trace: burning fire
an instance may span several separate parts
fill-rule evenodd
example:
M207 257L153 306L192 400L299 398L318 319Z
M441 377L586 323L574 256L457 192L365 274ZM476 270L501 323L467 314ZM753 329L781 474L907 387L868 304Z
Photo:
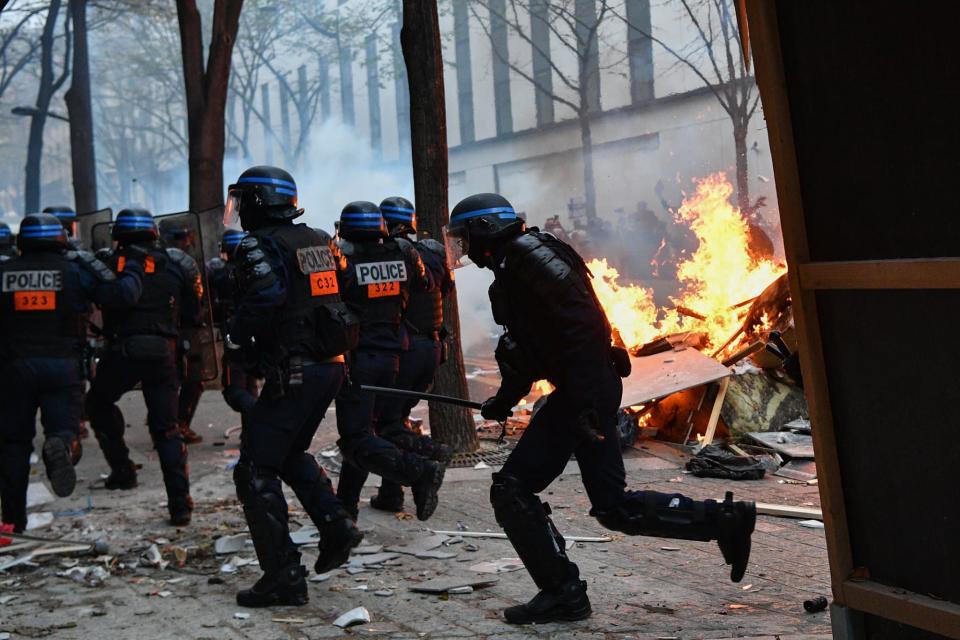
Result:
M685 198L677 214L677 220L688 225L699 240L699 247L693 255L678 265L677 273L681 288L677 296L671 298L674 308L660 308L654 303L654 291L635 285L618 283L619 273L603 259L592 260L587 264L594 276L594 287L611 323L627 347L638 347L660 336L687 331L696 331L705 333L709 347L717 348L725 343L740 327L746 308L735 305L758 296L765 287L787 270L784 264L765 259L752 258L748 249L749 227L741 211L730 202L733 188L723 173L716 173L698 181L694 195ZM677 308L686 309L683 315Z

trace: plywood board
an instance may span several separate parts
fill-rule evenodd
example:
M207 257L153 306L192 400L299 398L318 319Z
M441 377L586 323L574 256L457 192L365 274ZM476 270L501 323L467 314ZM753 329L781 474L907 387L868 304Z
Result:
M730 371L719 362L692 348L661 353L641 358L630 357L633 369L630 376L623 380L623 406L630 406L640 404L664 397L680 391L710 383L731 375Z

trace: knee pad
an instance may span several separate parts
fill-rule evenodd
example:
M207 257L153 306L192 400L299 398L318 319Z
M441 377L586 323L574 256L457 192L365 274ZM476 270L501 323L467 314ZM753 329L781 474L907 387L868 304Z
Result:
M269 507L285 502L282 493L282 489L279 478L276 472L254 466L251 462L240 462L234 469L233 475L238 497L243 504L257 503Z
M499 472L493 474L493 481L490 492L490 500L497 521L502 527L506 527L524 522L529 523L531 516L538 523L548 520L548 512L545 506L522 480L510 474Z

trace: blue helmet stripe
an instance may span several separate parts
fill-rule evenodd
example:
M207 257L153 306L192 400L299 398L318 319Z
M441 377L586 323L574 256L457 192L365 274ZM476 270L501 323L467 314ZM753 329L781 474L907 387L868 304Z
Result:
M243 177L238 179L238 183L247 183L262 184L281 185L296 190L296 184L292 182L275 178L261 177Z
M380 207L382 211L401 213L414 214L416 210L410 209L388 205L384 205Z
M0 228L0 237L8 237L12 235L12 233L10 229L6 228Z
M47 225L41 224L39 225L29 225L21 227L21 233L37 230L50 231L56 230L57 231L63 230L63 226L59 224L53 225Z
M512 219L516 218L516 214L513 208L509 207L496 207L490 208L458 213L450 217L451 222L456 222L483 215L500 214L496 216L501 219Z
M367 213L342 213L341 216L344 219L350 220L355 219L378 219L384 217L379 213L369 212Z
M297 191L281 187L276 187L275 191L281 194L288 195L296 197L297 195Z
M21 231L21 236L25 238L59 237L65 233L62 227L58 230L36 230L30 229Z
M383 217L390 220L394 220L404 222L412 222L414 219L414 215L410 214L384 213Z
M77 215L73 212L55 212L51 215L53 215L58 218L75 218L76 216Z
M156 226L154 220L120 218L115 223L116 226L121 227L126 227L151 228Z
M378 227L384 224L382 220L368 220L366 221L356 220L345 221L344 227Z

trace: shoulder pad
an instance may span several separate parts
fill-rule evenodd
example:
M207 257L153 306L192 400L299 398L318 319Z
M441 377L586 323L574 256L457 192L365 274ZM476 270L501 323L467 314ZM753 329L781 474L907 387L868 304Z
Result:
M336 241L336 245L339 247L341 252L346 256L350 256L355 255L355 247L353 243L349 241L339 237Z
M96 251L94 255L97 259L102 261L106 261L110 260L113 256L114 252L112 248L106 247L108 248L102 248Z
M99 280L107 282L115 280L116 276L112 270L105 264L91 253L83 250L71 250L64 254L67 259L80 265L99 279Z
M399 247L405 254L411 251L411 250L415 250L413 243L409 240L405 238L401 237L394 237L393 239Z
M222 258L216 257L207 261L206 266L207 271L218 271L224 269L226 266L226 262Z
M190 275L192 276L194 272L199 272L199 268L195 260L190 255L179 249L175 248L167 248L166 252L171 260Z
M566 288L571 282L572 267L538 237L531 234L523 234L514 239L508 246L504 266L519 279L530 285L535 285L538 289L552 293Z
M442 243L433 238L426 238L416 242L417 246L424 249L445 259L446 259L446 248Z

